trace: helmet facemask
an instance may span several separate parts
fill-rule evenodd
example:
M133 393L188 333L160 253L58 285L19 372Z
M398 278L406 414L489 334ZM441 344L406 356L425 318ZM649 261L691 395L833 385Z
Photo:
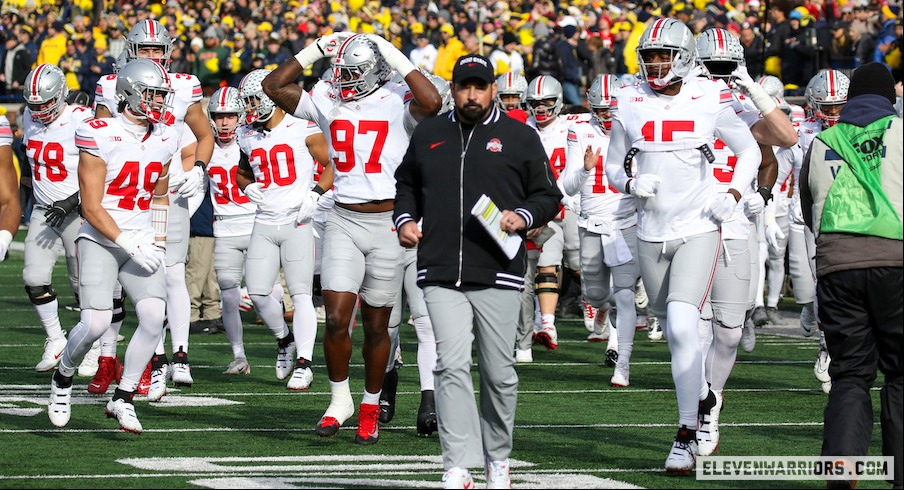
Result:
M687 75L687 70L683 73L676 73L676 67L685 65L686 61L681 59L681 53L679 49L666 47L667 48L661 48L638 50L638 66L643 77L654 90L663 90L672 85L681 81L683 77ZM661 59L663 53L667 53L668 61L655 61Z
M840 103L819 103L815 104L815 117L822 122L824 128L828 128L836 125L839 121L841 112L846 102L842 102Z
M69 91L65 81L65 76L59 68L53 65L38 65L26 78L23 93L26 103L30 111L32 120L37 123L48 125L57 119L64 109Z
M561 105L556 98L547 98L543 99L533 99L528 101L529 112L539 124L550 120L556 117L559 113L561 109Z
M212 95L208 104L208 111L210 123L216 138L221 142L225 143L233 139L240 120L245 113L245 106L239 95L238 89L231 87L224 87L219 89ZM234 116L234 120L223 117Z
M497 93L496 101L500 110L507 113L512 110L521 109L523 103L521 94L505 93L500 93Z
M733 83L735 78L732 74L739 65L736 61L713 60L709 60L702 63L710 78L723 80L729 87L733 87Z
M251 95L247 96L243 96L242 100L245 106L245 123L259 126L264 124L271 119L275 109L272 104L266 104L256 95Z
M259 69L251 72L240 81L239 88L239 97L244 108L245 122L247 124L258 126L262 126L268 122L275 112L276 105L263 91L262 83L271 70Z
M136 105L129 103L128 108L133 115L141 119L145 119L151 123L165 122L167 115L171 113L173 89L166 87L151 87L139 82L132 84L141 95L140 100L140 104Z
M391 69L379 53L378 48L365 35L355 35L345 41L332 61L331 68L331 83L336 94L342 101L350 101L362 98L372 93L391 77Z

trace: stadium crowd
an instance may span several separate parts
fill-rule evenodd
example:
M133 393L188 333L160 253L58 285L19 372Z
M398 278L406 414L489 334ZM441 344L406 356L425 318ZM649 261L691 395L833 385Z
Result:
M31 2L3 3L0 85L8 103L25 103L0 123L0 165L16 161L25 200L25 289L48 336L37 372L53 371L48 416L58 428L69 424L74 376L92 377L87 391L103 395L116 384L106 411L126 432L142 432L132 400L136 393L158 401L170 386L192 387L188 331L225 331L234 356L223 375L248 374L239 306L253 307L275 337L277 377L291 390L306 390L314 380L314 341L321 321L331 401L314 432L330 438L357 412L356 443L375 444L394 415L403 291L417 336L421 394L417 434L439 434L445 456L445 488L471 488L475 454L462 456L463 435L450 423L452 370L470 366L470 346L448 349L455 325L430 319L451 311L449 290L500 294L519 316L499 329L494 361L501 367L482 386L508 390L505 399L481 401L482 426L508 435L482 441L490 488L510 487L508 455L517 378L512 365L532 362L532 348L558 349L557 321L570 290L592 342L604 342L611 386L628 387L635 328L668 343L678 404L678 430L664 465L667 472L691 473L697 457L717 451L724 391L738 352L756 348L755 327L775 323L788 263L802 336L822 337L813 373L826 394L848 380L817 325L816 266L812 261L821 229L805 226L799 193L801 173L818 142L850 128L847 93L876 97L884 119L901 125L901 4L856 0L665 2L430 2L328 1L151 3ZM467 161L478 146L505 161L524 134L537 137L529 177L491 185L504 222L492 223L492 213L472 213L528 242L502 254L465 213L486 200L457 191L460 206L440 206L442 218L462 225L454 237L423 218L431 165L441 154L464 188ZM59 319L52 264L65 255L81 321L68 331ZM360 310L364 334L365 388L357 411L349 387L350 334ZM127 293L139 323L124 355L117 345ZM0 262L16 231L9 228L8 182L2 182ZM900 246L900 197L889 197L888 233L878 237ZM853 85L848 75L862 66L882 74L878 89ZM887 372L883 396L900 409L900 372ZM901 431L887 431L895 466L895 484L901 485ZM901 135L886 138L891 153L873 153L888 167L901 150ZM890 254L891 273L900 277L900 257ZM827 457L853 455L843 448L825 449ZM855 233L872 234L857 223L841 223ZM503 133L481 133L483 127L505 128Z

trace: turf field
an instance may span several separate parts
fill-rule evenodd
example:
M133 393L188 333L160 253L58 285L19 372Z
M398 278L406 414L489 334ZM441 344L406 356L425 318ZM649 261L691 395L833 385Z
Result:
M66 429L52 427L45 412L51 374L35 372L45 335L21 285L22 253L13 251L0 270L0 487L58 488L197 487L224 488L287 488L441 487L442 465L437 437L417 438L414 425L419 398L414 329L403 325L403 356L396 418L384 428L378 445L365 447L354 444L354 427L343 428L334 439L320 439L312 430L328 403L330 394L320 345L315 348L314 384L309 392L288 392L274 374L275 341L267 329L245 315L245 341L252 374L238 377L220 375L232 357L225 335L192 335L190 355L195 383L191 389L173 390L158 404L136 399L136 409L146 432L140 435L124 433L102 411L108 397L93 397L84 390L89 379L76 377L72 420ZM612 370L602 365L604 345L582 342L587 334L580 320L561 321L558 351L534 350L534 363L518 366L520 385L511 478L517 488L609 488L637 486L655 488L825 488L822 481L697 481L693 476L669 477L661 470L676 428L677 411L665 342L649 342L645 332L637 332L629 388L616 390L607 385ZM822 413L826 399L811 371L818 347L816 340L779 335L769 328L759 330L759 342L753 354L741 353L725 393L719 456L819 455L822 434ZM363 370L359 349L361 334L356 331L351 384L357 402L361 399ZM72 301L60 266L55 275L62 305ZM66 331L77 321L77 313L61 312ZM135 316L130 314L121 332L128 337L134 329ZM886 488L885 482L860 481L859 488ZM877 429L871 454L881 454ZM483 485L482 471L476 473L478 487ZM878 391L873 402L878 411Z

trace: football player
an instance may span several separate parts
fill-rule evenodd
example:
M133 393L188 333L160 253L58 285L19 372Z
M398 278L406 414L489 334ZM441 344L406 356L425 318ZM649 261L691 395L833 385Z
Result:
M72 330L57 371L53 377L48 411L51 422L58 427L66 426L71 416L72 377L77 365L96 339L109 328L113 312L113 289L117 278L134 303L138 321L138 327L126 352L122 379L106 407L107 415L116 419L123 430L140 434L142 429L132 402L140 378L162 334L166 295L164 271L168 202L167 184L170 161L175 158L178 165L178 135L175 129L163 122L173 94L168 73L158 63L148 60L133 60L123 67L117 80L118 118L88 119L80 124L75 135L75 142L80 151L78 170L83 215L85 220L78 232L78 249L81 320Z
M398 242L392 220L395 180L394 176L417 122L438 113L443 102L434 85L397 49L381 37L340 33L320 38L275 70L264 82L265 93L282 108L298 117L313 121L321 127L329 142L330 159L335 171L334 207L325 226L321 280L327 314L324 348L332 394L331 404L315 428L318 435L330 438L355 412L348 382L348 368L351 352L351 343L348 328L360 292L364 326L365 392L359 411L356 443L373 444L379 441L379 399L390 354L390 340L387 332L389 316L402 282L403 249ZM333 57L331 81L319 81L309 94L293 82L305 68L325 57ZM393 69L404 78L405 84L388 82Z
M42 64L30 72L26 78L23 94L27 103L23 121L23 142L32 172L35 205L25 242L25 262L23 273L26 291L47 334L42 360L34 367L39 372L51 371L55 367L65 347L66 337L59 320L57 294L51 283L53 267L61 254L66 257L70 286L78 298L78 272L75 241L81 221L76 211L79 201L77 174L79 151L74 142L75 131L81 121L92 117L91 111L83 106L66 104L68 90L64 73L57 66ZM86 363L91 356L96 367L98 353L92 349L94 356L86 355ZM89 374L80 369L81 376Z
M579 228L582 286L585 298L597 311L598 321L608 321L610 303L614 302L618 313L615 330L618 338L618 350L614 373L609 382L614 386L629 386L629 362L632 351L636 317L635 304L635 285L640 276L637 260L637 243L636 232L637 214L634 196L620 192L608 184L604 168L612 123L611 113L612 93L621 85L613 75L599 75L592 83L587 93L588 102L593 112L591 121L573 121L569 130L567 163L561 179L565 192L571 195L579 194L581 214L577 222Z
M311 219L320 196L332 186L332 179L324 174L317 185L313 185L314 160L328 162L328 152L326 140L319 128L312 122L294 117L275 105L263 91L261 83L271 70L253 70L240 81L239 94L245 105L245 123L238 132L238 144L241 151L237 180L245 195L258 206L246 258L246 284L256 311L278 339L276 378L283 379L291 375L286 387L291 390L307 390L313 379L311 367L317 322L313 304L314 239ZM280 266L284 269L286 283L295 308L292 331L286 326L281 305L271 294L274 283L278 277Z
M0 117L0 264L6 259L9 247L17 231L21 218L21 206L19 201L18 184L18 179L13 161L12 145L13 141L13 135L7 117Z
M496 80L498 89L496 101L497 105L506 115L522 122L527 122L528 116L524 109L528 83L525 77L521 74L509 72L498 76Z
M635 196L638 210L638 261L653 313L663 322L672 358L671 363L679 410L678 432L665 463L667 472L688 473L694 469L697 452L698 405L707 391L702 380L703 363L698 336L700 309L706 298L720 249L720 223L732 215L745 190L754 181L761 159L761 151L747 125L734 113L732 91L720 80L709 80L693 76L696 50L692 33L684 24L673 19L659 19L650 24L640 36L637 51L638 62L644 81L639 84L620 88L615 94L616 101L606 171L611 186L622 192ZM718 137L736 154L737 162L727 192L716 192L709 166L712 160L711 149ZM632 170L632 160L636 161L636 171Z

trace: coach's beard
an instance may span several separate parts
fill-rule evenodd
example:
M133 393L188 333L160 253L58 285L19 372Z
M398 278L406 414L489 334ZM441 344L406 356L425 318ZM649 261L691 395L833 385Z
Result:
M490 106L484 107L477 103L469 103L456 110L460 120L464 123L473 125L484 119L489 111Z

